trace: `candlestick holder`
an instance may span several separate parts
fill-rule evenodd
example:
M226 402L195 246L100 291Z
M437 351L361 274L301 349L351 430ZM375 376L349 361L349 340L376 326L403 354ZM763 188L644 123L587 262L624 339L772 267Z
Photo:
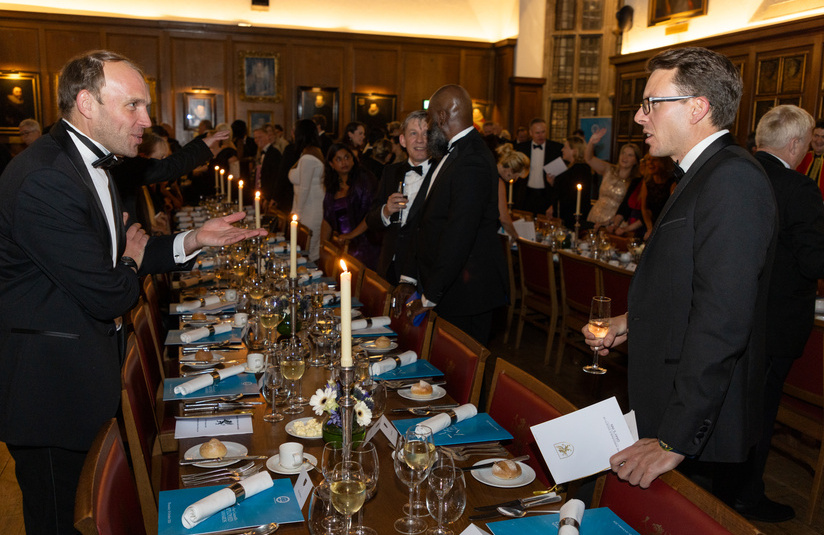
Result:
M571 237L570 246L571 249L576 250L577 246L578 238L580 230L580 221L581 213L575 213L574 216L575 217L574 230Z
M339 402L341 409L341 424L343 461L351 460L353 423L354 419L354 409L356 401L352 393L355 381L355 365L346 367L341 366L339 375L342 387L342 398Z

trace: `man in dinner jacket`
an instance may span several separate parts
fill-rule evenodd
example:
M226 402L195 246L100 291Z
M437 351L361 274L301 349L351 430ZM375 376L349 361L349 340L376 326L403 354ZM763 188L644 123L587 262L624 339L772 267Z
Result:
M226 245L263 232L240 230L230 225L245 215L241 213L209 221L196 231L150 239L137 224L125 230L116 187L105 169L114 155L135 156L144 128L151 125L147 112L149 94L141 73L127 58L102 50L75 57L62 70L58 92L62 119L8 166L0 178L0 440L6 442L16 465L16 475L23 494L24 516L27 534L73 533L74 496L86 452L102 424L117 414L120 397L120 372L123 329L119 320L137 301L140 289L138 274L168 271L191 260L204 245Z
M672 158L684 173L654 227L630 287L627 314L616 318L603 342L584 329L589 345L610 347L627 339L629 343L628 383L630 407L636 411L640 441L612 456L611 467L622 479L647 488L657 476L678 466L690 475L707 477L715 494L730 502L741 479L730 475L741 469L761 430L767 294L777 231L777 212L771 186L762 168L747 151L737 146L726 128L733 123L743 89L739 73L727 57L702 48L684 48L665 51L649 60L644 102L634 118L643 128L652 156Z
M514 145L515 150L521 152L530 158L530 174L524 179L516 181L515 188L515 208L532 212L538 214L544 214L550 205L550 195L546 178L546 173L543 168L547 164L562 156L563 144L547 139L547 124L543 118L534 118L530 123L529 132L531 140Z
M413 249L399 272L400 280L411 284L399 284L395 295L397 304L404 303L416 285L421 297L408 303L407 312L411 317L428 308L434 308L437 313L483 344L487 344L494 309L506 303L507 278L505 260L498 235L497 170L494 158L478 132L473 127L471 98L462 86L448 85L440 88L431 97L428 112L427 142L431 156L441 161L428 173L412 206L409 216L418 227L411 242Z

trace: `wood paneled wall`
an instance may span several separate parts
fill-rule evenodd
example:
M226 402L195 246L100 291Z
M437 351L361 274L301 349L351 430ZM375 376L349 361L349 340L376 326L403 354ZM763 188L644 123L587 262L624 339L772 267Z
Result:
M499 45L461 41L238 27L233 26L95 17L86 17L0 11L0 69L40 73L43 124L50 124L58 118L56 99L56 77L66 60L83 51L104 48L122 53L142 66L147 76L157 81L157 102L152 113L159 121L173 124L178 140L187 141L192 135L183 128L183 94L195 87L208 87L210 92L216 94L218 123L247 118L250 110L272 111L275 121L289 129L295 122L297 113L297 86L338 87L340 92L339 124L341 128L352 118L352 93L380 93L398 95L396 114L399 119L420 106L442 84L458 83L464 86L474 98L494 103L494 118L506 125L510 114L509 106L510 92L501 82L511 76L513 42ZM279 53L284 100L277 103L246 102L239 98L240 53L244 52Z

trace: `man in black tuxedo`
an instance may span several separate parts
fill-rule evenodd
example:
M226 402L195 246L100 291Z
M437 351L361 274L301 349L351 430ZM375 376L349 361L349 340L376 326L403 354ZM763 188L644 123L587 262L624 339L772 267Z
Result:
M427 144L427 111L419 110L408 114L402 126L399 141L408 154L408 160L387 165L382 174L378 192L366 220L371 229L384 231L382 245L376 272L393 285L399 283L395 265L402 266L409 247L410 230L414 225L407 223L415 220L411 211L423 182L431 166ZM418 211L422 204L418 203Z
M321 151L325 158L329 149L334 142L333 138L325 131L328 126L326 116L319 114L315 114L312 118L313 122L317 125Z
M430 155L441 160L434 171L428 174L411 209L417 228L413 241L414 251L399 272L401 282L396 291L396 304L404 303L416 288L422 296L407 303L407 314L413 316L433 306L437 313L483 344L488 342L493 310L506 302L507 277L505 261L497 233L498 218L497 169L494 159L479 133L473 128L471 99L465 89L456 85L446 85L435 92L429 103L427 140ZM420 213L415 213L420 202Z
M563 145L547 139L547 124L542 118L534 118L530 123L529 132L531 141L516 144L514 149L530 157L530 173L526 180L518 180L515 185L515 208L532 212L536 214L544 214L551 203L550 193L547 187L546 174L543 168L546 164L560 157Z
M776 205L767 176L748 151L736 145L726 128L733 123L743 87L739 72L727 57L703 48L682 48L665 51L648 61L650 74L635 121L642 126L652 156L673 158L683 173L654 227L629 289L627 314L614 319L604 340L595 339L586 327L582 329L592 347L610 347L629 339L628 385L630 406L636 412L640 441L610 457L612 470L629 483L648 487L657 476L678 466L694 477L703 472L712 479L712 492L731 503L742 479L736 476L761 433L767 297L778 226Z
M135 156L144 129L151 124L147 111L149 93L141 72L128 59L109 51L96 51L74 58L62 69L58 91L62 120L11 163L0 178L0 338L0 440L5 441L16 464L16 473L22 493L26 531L30 534L73 533L74 495L85 456L100 426L117 414L120 398L121 343L125 334L119 319L136 303L140 290L138 275L171 270L189 263L205 245L227 245L265 232L237 229L230 224L244 218L243 212L206 222L202 228L172 236L149 238L137 224L125 230L116 187L106 169L118 155ZM31 400L32 388L38 390L36 403Z
M267 206L273 204L279 209L288 213L291 209L293 194L292 184L287 179L285 185L278 172L283 154L274 145L275 139L274 126L267 123L264 127L264 136L255 137L260 149L259 168L259 179L262 195L267 201ZM260 146L261 141L264 145Z
M734 507L746 517L758 521L780 522L792 519L795 515L792 507L772 501L764 495L763 475L784 382L795 360L801 356L813 326L818 279L824 278L824 205L815 182L794 169L804 157L813 132L814 120L805 110L792 105L781 105L770 110L760 120L756 131L757 159L765 169L772 185L778 206L780 226L769 291L766 342L767 362L762 435L754 450L746 487Z

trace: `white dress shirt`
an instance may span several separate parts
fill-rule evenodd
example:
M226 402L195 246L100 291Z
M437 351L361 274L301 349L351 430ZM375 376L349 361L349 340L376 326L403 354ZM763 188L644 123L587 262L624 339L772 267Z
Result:
M543 171L545 157L546 143L538 145L542 148L536 148L536 144L530 140L530 146L531 150L530 157L530 170L527 187L535 189L544 189L545 185L544 170Z

